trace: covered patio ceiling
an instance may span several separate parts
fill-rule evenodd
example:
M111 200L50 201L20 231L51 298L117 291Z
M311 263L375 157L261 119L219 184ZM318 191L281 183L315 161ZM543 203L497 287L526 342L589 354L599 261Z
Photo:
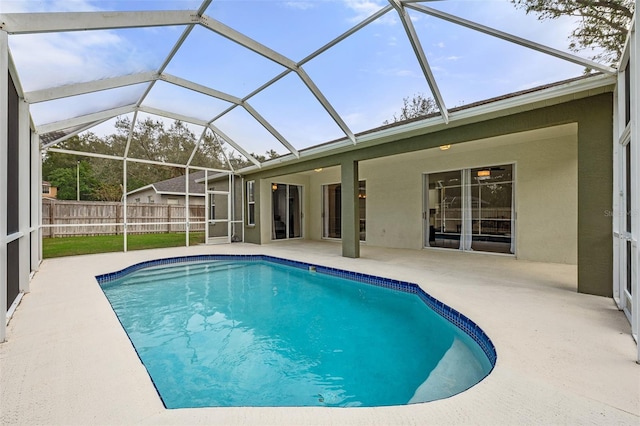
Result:
M445 124L453 120L462 106L504 94L529 89L589 73L616 74L616 68L587 59L592 52L577 55L566 50L567 37L576 24L571 18L542 22L502 0L488 2L395 0L291 1L129 1L54 1L30 2L3 0L0 28L9 34L11 76L31 110L34 129L40 134L43 149L49 149L72 136L89 131L99 134L112 134L116 117L130 116L131 125L144 118L181 120L198 136L212 135L230 155L240 155L252 163L251 169L264 166L257 156L270 151L278 162L297 159L348 144L355 146L399 112L403 99L419 95L434 99L437 118L429 117L431 123ZM190 166L198 145L184 166Z

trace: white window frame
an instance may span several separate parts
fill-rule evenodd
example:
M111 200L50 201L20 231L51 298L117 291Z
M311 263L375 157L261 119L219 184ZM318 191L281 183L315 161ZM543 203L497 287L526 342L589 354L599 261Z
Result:
M247 226L255 226L255 180L250 180L246 182L246 192L247 214ZM252 216L251 211L253 206L253 218Z

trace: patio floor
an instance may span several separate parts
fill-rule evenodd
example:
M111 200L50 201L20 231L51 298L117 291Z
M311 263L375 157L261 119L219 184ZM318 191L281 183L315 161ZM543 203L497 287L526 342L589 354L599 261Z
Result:
M430 250L397 250L362 246L360 259L341 258L341 246L337 243L294 241L262 245L239 244L152 250L62 258L45 260L31 282L31 292L25 295L7 328L7 342L0 344L0 425L19 425L234 424L285 425L327 424L392 425L401 424L640 424L640 365L635 363L635 344L630 334L630 325L611 299L576 293L576 266L528 262L503 256ZM418 283L427 292L471 318L489 335L496 347L499 359L493 372L478 385L449 399L406 406L370 408L219 408L165 410L145 370L94 278L98 274L114 271L144 260L201 253L266 254Z

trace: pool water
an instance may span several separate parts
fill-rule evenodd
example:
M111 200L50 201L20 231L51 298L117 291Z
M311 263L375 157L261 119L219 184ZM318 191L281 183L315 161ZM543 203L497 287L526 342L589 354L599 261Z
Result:
M478 344L467 334L428 307L417 295L266 261L214 260L140 269L117 279L100 284L147 370L167 408L226 406L378 406L399 405L445 398L465 390L482 380L492 369L492 364Z

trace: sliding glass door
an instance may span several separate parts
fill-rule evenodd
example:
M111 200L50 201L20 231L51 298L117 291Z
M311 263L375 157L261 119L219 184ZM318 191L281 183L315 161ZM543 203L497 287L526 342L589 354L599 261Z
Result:
M329 184L323 186L323 207L322 214L323 226L322 237L340 239L341 237L341 184ZM359 210L359 238L361 242L366 240L366 181L359 181L359 190L358 194Z
M515 244L514 235L515 225L514 204L513 165L501 165L480 168L466 169L430 174L425 176L424 209L423 215L425 234L424 243L425 247L434 247L502 253L515 253Z
M425 247L459 248L462 229L462 174L460 170L426 175L426 185L428 189L425 193L425 205L427 209L422 219L428 219L425 229Z
M302 186L276 183L272 183L272 210L273 214L272 229L272 239L276 240L302 237Z

